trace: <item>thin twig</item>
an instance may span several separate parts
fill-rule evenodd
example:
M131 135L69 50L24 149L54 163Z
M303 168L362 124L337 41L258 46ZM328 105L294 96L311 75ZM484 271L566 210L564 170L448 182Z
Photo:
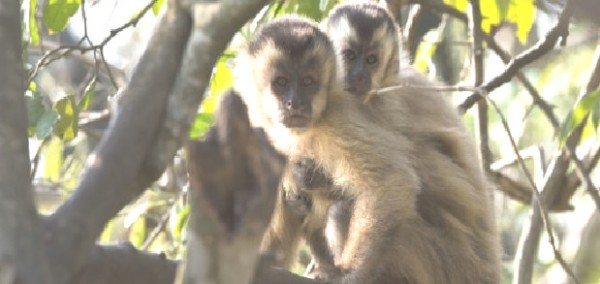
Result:
M41 156L42 151L46 145L50 140L53 137L49 134L40 144L37 150L33 160L32 163L33 164L32 169L30 175L32 181L34 179L36 174L39 167L39 163Z
M368 95L371 96L381 95L387 93L394 92L400 90L423 90L441 92L478 92L485 91L480 88L472 86L443 86L421 85L415 85L402 82L401 84L393 85L386 87L377 89L370 91Z
M151 244L155 241L158 236L164 229L168 220L171 215L171 213L169 209L165 214L163 214L159 222L139 249L144 251L148 249Z
M63 57L64 57L75 51L83 53L90 51L96 51L101 49L117 35L124 30L137 24L140 20L152 7L158 0L151 0L140 12L128 22L118 28L111 30L109 36L104 39L99 44L93 45L90 40L90 46L82 46L83 41L89 40L86 29L84 36L79 40L77 44L69 46L62 46L56 49L51 50L47 52L39 59L30 73L28 79L29 84L37 75L40 69ZM84 25L86 25L86 21L84 19Z
M523 52L511 60L506 67L505 70L495 77L489 80L481 86L489 93L498 87L507 82L522 68L530 63L535 61L542 56L552 50L560 38L565 38L568 36L569 20L570 18L576 1L568 0L555 26L550 30L546 36L532 47ZM460 109L464 112L475 104L482 97L478 92L470 96L460 105Z
M540 210L543 223L549 237L550 241L555 257L559 263L575 283L580 283L577 279L572 271L568 266L557 247L556 242L550 223L548 215L543 203L544 202L532 176L526 166L524 161L519 152L518 147L508 125L508 123L505 117L495 102L491 98L487 97L488 100L500 118L503 126L507 134L514 152L517 157L520 166L532 188L533 193L536 198L536 203Z
M532 97L535 105L539 106L555 128L559 126L559 121L552 111L553 107L543 99L530 81L525 76L520 70L515 75L517 79L529 93ZM451 6L436 2L432 2L429 0L412 0L416 3L419 3L428 7L440 13L447 14L452 16L466 23L469 21L467 15L456 9ZM510 63L512 59L511 55L500 47L493 37L484 33L483 38L491 49L496 53L505 64Z
M479 0L471 0L471 16L469 19L469 25L472 36L472 47L475 77L474 84L475 87L480 87L485 78L484 67L484 51L482 44L483 31L481 29L482 15ZM478 129L477 143L479 147L482 167L485 171L489 171L489 167L491 162L491 151L489 147L488 107L486 100L477 101L478 107L477 129Z
M553 110L553 106L551 105L543 99L537 90L533 85L526 77L522 72L517 72L516 77L517 79L522 85L532 98L534 105L538 106L542 111L548 119L554 128L557 129L560 124L558 119ZM512 59L509 53L502 49L494 39L490 35L485 35L487 46L492 49L500 58L504 63L509 63Z
M118 91L119 87L112 72L109 64L105 57L104 51L104 47L99 49L100 56L103 63L107 71L107 74L112 84Z

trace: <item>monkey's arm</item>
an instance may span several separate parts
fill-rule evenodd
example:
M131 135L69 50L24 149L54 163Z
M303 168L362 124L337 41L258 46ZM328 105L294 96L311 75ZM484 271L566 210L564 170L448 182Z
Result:
M270 224L263 237L260 249L261 258L268 263L274 266L285 268L289 268L293 260L298 247L301 235L301 227L304 217L296 214L290 206L286 202L285 190L281 189L278 192L278 196Z

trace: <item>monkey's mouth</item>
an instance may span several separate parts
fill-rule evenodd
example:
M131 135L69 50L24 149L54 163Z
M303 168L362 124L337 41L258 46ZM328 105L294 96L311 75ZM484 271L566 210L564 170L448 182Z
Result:
M284 117L283 123L286 127L291 128L303 128L309 126L311 121L309 116L298 114L294 114L292 115L288 115Z
M344 89L346 91L353 95L360 97L366 95L368 91L366 88L362 88L356 87L352 85L346 85Z

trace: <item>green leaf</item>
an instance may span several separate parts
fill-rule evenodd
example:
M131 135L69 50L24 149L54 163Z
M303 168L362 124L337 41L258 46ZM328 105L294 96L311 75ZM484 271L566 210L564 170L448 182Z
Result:
M133 246L137 248L141 247L145 241L146 237L146 218L142 217L138 219L131 225L131 226L129 230L129 240Z
M73 96L66 96L55 104L53 108L60 116L53 129L54 134L62 139L67 140L73 139L76 135L78 130L78 116L79 112L76 106L75 97Z
M184 235L183 230L187 227L187 223L189 218L189 204L186 204L179 208L179 206L174 206L169 219L169 227L172 234L175 238L179 239Z
M38 45L39 43L39 31L36 16L37 0L30 0L29 3L29 14L28 21L30 41L32 45Z
M212 125L213 119L213 115L208 113L199 113L194 121L191 126L189 135L190 139L198 139L202 137L210 127Z
M35 127L33 129L36 138L40 139L44 139L52 133L52 129L59 117L58 113L52 110L46 110L42 115L37 122Z
M516 24L517 28L517 37L521 44L525 44L527 40L528 35L533 25L536 13L536 10L534 0L511 0L508 8L507 17L507 21Z
M44 21L47 27L50 34L57 33L63 31L67 24L70 18L76 13L80 6L82 0L49 0L44 8L43 15Z
M595 103L593 108L592 109L592 121L594 129L596 129L597 130L600 123L600 100L597 100Z
M36 131L36 126L38 122L46 110L43 104L43 101L41 96L35 92L31 92L32 95L26 96L27 113L28 121L28 135L33 136Z
M153 13L156 15L158 15L159 14L161 9L164 5L165 0L158 0L153 4L152 9Z
M443 0L444 3L453 7L460 11L464 12L467 10L468 4L468 0Z
M578 125L585 122L584 120L588 118L591 111L596 109L597 105L600 101L600 89L595 91L588 93L581 97L581 99L577 102L573 108L568 114L559 131L559 141L561 145L565 145L564 144L571 133Z
M91 101L92 98L95 91L96 83L97 81L95 75L85 88L83 97L79 103L79 109L82 110L87 110Z
M61 175L61 171L63 167L63 159L64 161L63 153L64 145L62 140L56 138L52 138L44 150L43 158L44 164L44 171L43 178L48 181L52 183L56 183L60 182Z
M321 0L289 0L284 4L284 9L286 13L291 13L303 15L313 19L319 21L326 15L319 9Z
M328 15L330 10L336 5L338 1L334 0L320 0L319 6L320 12L321 10L322 15Z

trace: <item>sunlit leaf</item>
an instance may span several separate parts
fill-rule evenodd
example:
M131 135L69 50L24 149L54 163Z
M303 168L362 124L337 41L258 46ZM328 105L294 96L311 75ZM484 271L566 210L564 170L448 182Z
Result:
M57 102L52 108L60 115L59 119L54 126L53 131L54 134L62 139L67 140L73 139L76 135L78 130L78 116L79 112L76 106L75 97L73 96L67 96Z
M482 18L481 27L484 32L489 33L491 32L491 28L500 25L505 16L506 10L505 8L503 11L502 7L506 7L507 0L481 0L480 3Z
M79 103L79 109L82 110L87 110L91 101L92 98L95 91L96 83L96 77L94 77L85 88L83 97Z
M140 202L135 204L131 210L128 213L124 219L124 225L127 229L131 226L147 212L150 207L150 203L146 201L142 202Z
M511 0L508 8L507 17L507 21L516 24L517 28L517 37L521 44L525 44L527 40L528 35L533 25L536 13L536 10L534 0Z
M444 0L443 2L448 5L452 6L458 10L464 12L467 10L468 4L468 0Z
M115 223L114 219L111 219L104 227L104 228L99 238L99 242L102 243L108 243L112 240L111 237L113 232L114 226L115 228Z
M39 36L38 23L36 19L37 0L30 0L29 3L29 16L28 20L29 32L30 41L32 45L38 45L39 43Z
M183 229L187 226L187 222L189 217L189 205L185 204L177 211L175 206L171 212L171 218L169 218L169 227L171 232L174 237L180 239L183 235Z
M138 247L142 246L145 241L146 237L146 218L142 218L144 217L138 219L130 226L129 231L129 238L128 238L130 242L133 246Z
M37 86L37 84L36 83L32 81L32 83L31 81L28 87L28 91L29 90L33 92L37 92L38 91Z
M432 30L425 35L422 40L419 44L415 53L414 66L416 69L422 72L427 72L430 66L434 65L432 59L436 51L438 46L438 39L439 35L437 30Z
M202 137L210 127L212 124L213 120L213 116L212 114L204 113L199 113L196 117L194 121L191 126L189 135L191 140L192 139L197 139Z
M584 119L588 118L592 110L595 109L600 100L600 90L596 90L596 91L585 94L575 105L571 111L568 114L560 129L559 134L559 141L563 146L570 134L574 129L578 125L584 122Z
M215 66L213 71L213 75L211 79L210 88L211 94L216 94L221 93L227 89L231 88L233 84L233 76L231 67L228 64L232 53L226 51L225 54L229 54L226 56L221 56Z
M164 5L165 0L158 0L153 4L152 9L153 13L156 15L158 15L159 14L161 9Z
M43 168L43 179L53 183L59 183L61 175L61 171L63 167L63 150L64 146L62 141L57 138L53 138L49 142L44 149L43 155L44 159Z
M56 33L63 31L67 24L70 18L76 13L80 6L82 0L49 0L43 10L43 15L44 21L48 29L51 34Z

